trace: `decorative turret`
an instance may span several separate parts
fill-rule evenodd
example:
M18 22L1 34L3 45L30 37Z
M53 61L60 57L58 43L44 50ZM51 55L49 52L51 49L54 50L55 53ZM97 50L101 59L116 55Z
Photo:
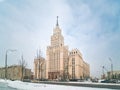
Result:
M61 29L59 28L58 17L57 15L56 25L53 31L54 34L61 34Z
M61 29L59 27L58 21L58 17L57 15L56 25L54 29L53 30L53 35L51 37L51 45L54 46L63 46L64 44L64 39L61 33Z

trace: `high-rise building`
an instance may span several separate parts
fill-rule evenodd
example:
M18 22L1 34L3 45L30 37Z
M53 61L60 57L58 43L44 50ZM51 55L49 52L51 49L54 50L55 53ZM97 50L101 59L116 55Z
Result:
M81 53L78 49L73 49L73 50L69 52L68 48L69 47L64 44L64 36L63 38L62 33L58 23L58 18L57 16L57 21L54 29L53 30L53 35L51 37L51 43L48 47L47 45L46 56L46 60L43 60L47 63L46 64L44 68L45 72L46 70L46 75L43 75L47 77L45 78L51 80L57 80L55 79L59 80L74 79L88 79L86 78L90 77L90 68L89 64L84 61ZM39 70L38 65L39 64L35 63L35 77L36 77L40 74L37 74L38 69ZM38 60L34 61L39 63L39 61ZM38 72L42 73L41 72L41 71Z
M68 59L68 47L64 45L64 38L61 33L61 30L58 23L58 16L57 18L57 22L55 28L53 30L53 35L51 37L51 45L47 47L47 53L46 57L47 55L46 61L47 59L47 66L48 76L47 74L48 78L47 76L48 79L53 79L51 80L56 79L63 79L64 73L64 68L65 64L64 61L65 63Z

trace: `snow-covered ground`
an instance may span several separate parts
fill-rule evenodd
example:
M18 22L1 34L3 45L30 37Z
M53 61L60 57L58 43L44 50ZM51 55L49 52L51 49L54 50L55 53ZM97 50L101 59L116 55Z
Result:
M70 83L75 83L86 84L90 84L103 85L111 85L120 86L120 83L101 83L100 82L98 83L93 82L95 83L92 82L89 82L85 81L87 82L67 82Z
M68 86L56 85L45 84L33 83L23 82L19 81L15 81L5 80L7 81L0 79L0 82L5 83L7 83L8 86L22 90L114 90L116 89L111 89L97 88L83 87Z

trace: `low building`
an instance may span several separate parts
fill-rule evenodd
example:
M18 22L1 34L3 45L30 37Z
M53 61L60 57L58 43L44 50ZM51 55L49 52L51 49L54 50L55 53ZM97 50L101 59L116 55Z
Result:
M1 67L0 70L0 78L4 79L5 77L5 68Z
M5 78L12 80L22 80L22 67L19 65L11 65L13 66L8 66L7 69L7 77ZM24 67L23 75L23 79L25 77L30 78L31 76L31 69L25 68ZM5 68L3 67L4 68L0 68L0 78L3 78L4 80L5 76Z
M108 74L107 75L108 79L119 79L120 81L120 71L110 71L106 73Z

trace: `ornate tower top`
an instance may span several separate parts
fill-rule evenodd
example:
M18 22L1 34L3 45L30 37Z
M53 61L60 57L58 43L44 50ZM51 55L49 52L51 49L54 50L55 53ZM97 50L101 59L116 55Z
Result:
M55 35L56 34L60 33L61 35L61 29L59 28L58 17L57 15L56 25L53 31Z
M63 46L64 44L64 38L61 33L61 29L59 28L58 19L58 15L57 18L55 29L54 27L53 31L53 35L51 37L51 45L54 46L58 46L56 45L61 46L59 45Z

